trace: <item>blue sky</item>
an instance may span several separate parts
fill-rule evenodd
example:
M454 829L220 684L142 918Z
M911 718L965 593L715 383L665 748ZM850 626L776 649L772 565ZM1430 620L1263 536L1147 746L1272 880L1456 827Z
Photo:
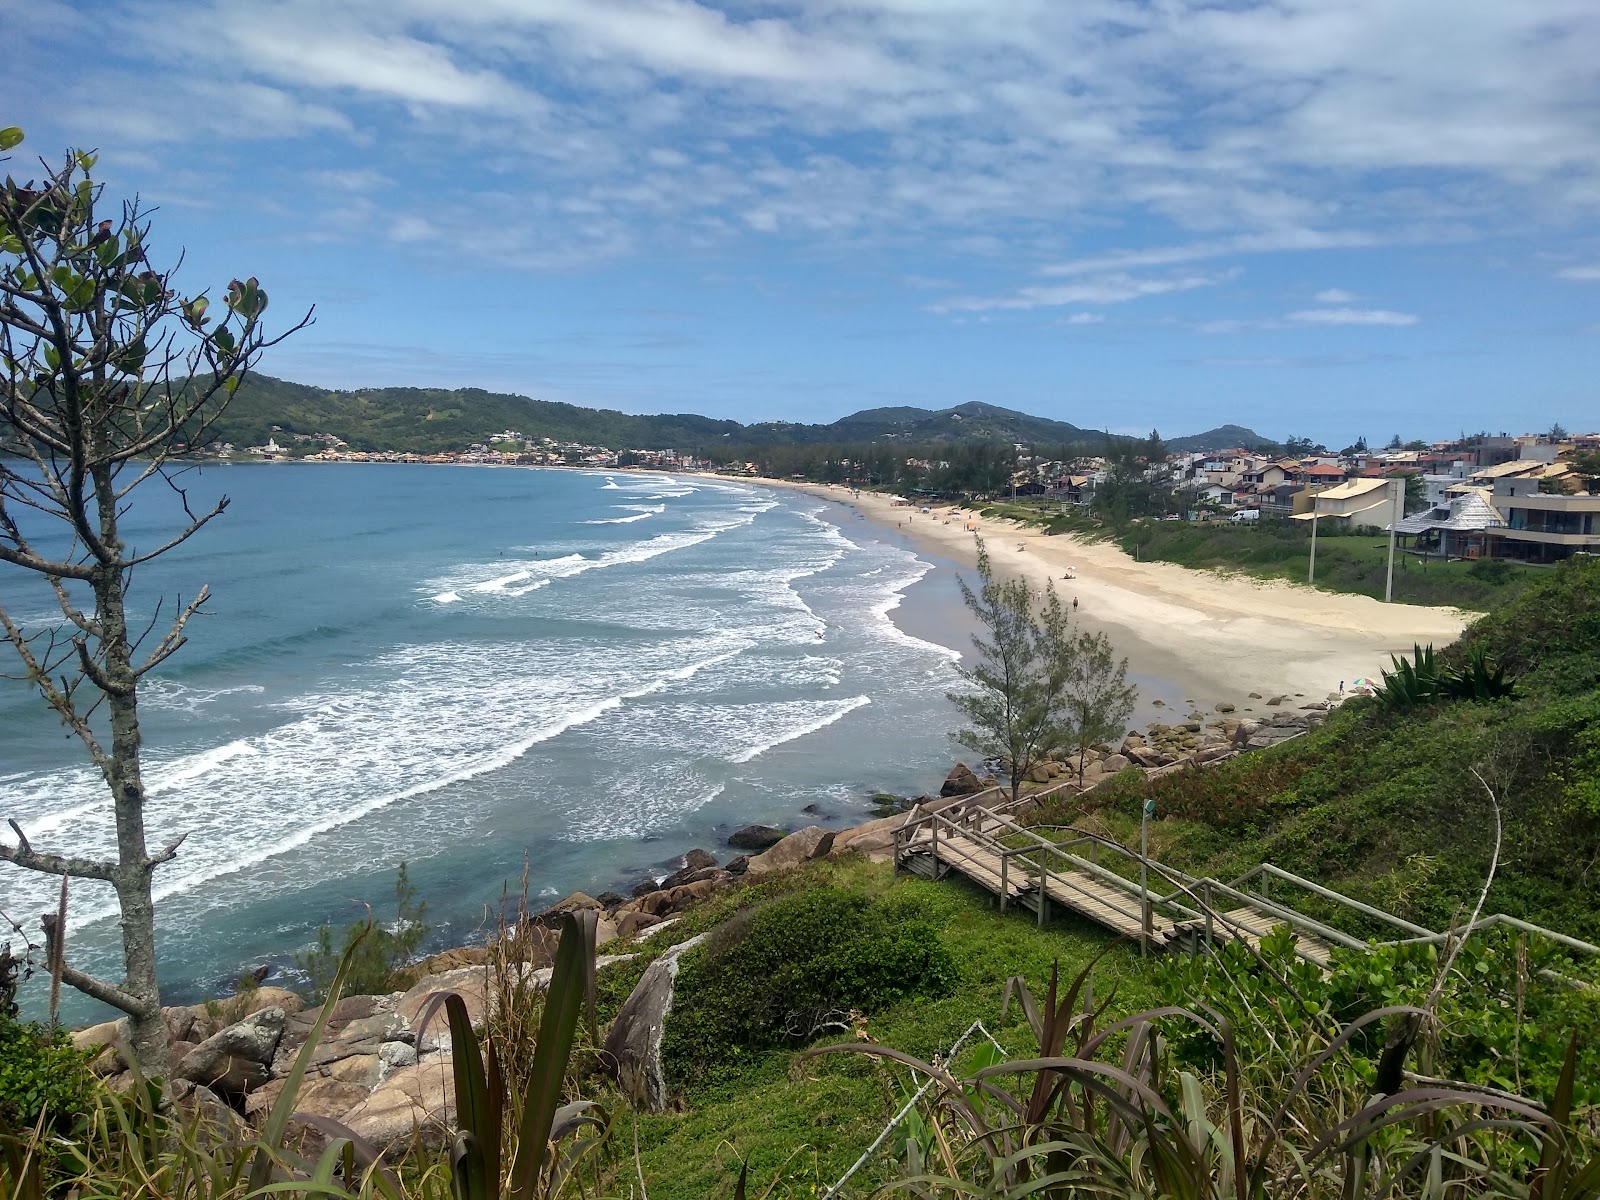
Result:
M190 291L257 274L282 319L315 302L318 324L272 353L267 372L320 385L478 386L631 411L696 411L741 419L827 421L866 406L988 401L1094 427L1175 435L1235 420L1276 438L1302 434L1334 442L1600 424L1600 7L1591 0L780 0L170 0L0 0L0 40L8 81L1 120L30 134L8 169L26 179L29 157L95 145L110 189L155 202L157 246L188 252L182 282Z

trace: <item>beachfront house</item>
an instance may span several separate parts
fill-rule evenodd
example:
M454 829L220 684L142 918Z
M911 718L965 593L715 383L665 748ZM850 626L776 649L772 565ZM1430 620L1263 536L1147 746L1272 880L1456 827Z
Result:
M1495 556L1531 563L1552 563L1561 561L1577 553L1600 554L1600 496L1551 494L1540 492L1533 481L1513 479L1500 480L1492 494L1492 503L1504 520L1504 526L1490 531L1488 551Z
M1364 526L1386 527L1404 518L1405 496L1405 480L1399 477L1353 479L1313 493L1309 510L1294 514L1290 519L1298 521L1318 521L1326 531L1343 531Z
M1491 493L1485 489L1476 489L1448 497L1422 512L1395 522L1393 528L1401 546L1421 556L1449 559L1472 559L1493 556L1494 548L1491 531L1505 529L1506 521L1490 500Z
M1293 514L1295 506L1295 498L1302 490L1300 485L1293 483L1282 483L1259 494L1259 506L1263 519L1286 519Z

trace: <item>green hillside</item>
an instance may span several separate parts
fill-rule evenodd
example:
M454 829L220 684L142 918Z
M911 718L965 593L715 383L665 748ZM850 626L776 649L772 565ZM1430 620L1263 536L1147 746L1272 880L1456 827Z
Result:
M1484 912L1502 912L1600 943L1600 740L1600 561L1574 559L1477 622L1441 658L1460 667L1476 652L1505 667L1516 681L1515 697L1490 701L1449 700L1392 707L1360 698L1341 707L1321 730L1203 772L1180 773L1149 785L1159 817L1152 830L1151 854L1185 869L1226 879L1267 860L1434 930L1469 912L1491 870L1497 805L1505 834ZM1104 815L1123 839L1138 837L1138 810L1147 790L1140 784L1112 799Z
M990 441L1099 448L1106 434L976 401L937 411L906 407L862 410L829 424L766 422L747 424L689 414L636 415L475 389L394 388L330 390L254 374L240 387L217 429L217 439L243 446L263 444L275 427L292 434L331 434L360 450L392 450L425 453L458 450L506 430L615 449L678 449L716 454L722 448L794 445L850 444L886 440L923 444L945 441ZM1250 431L1228 426L1172 441L1176 448L1219 448L1267 441Z

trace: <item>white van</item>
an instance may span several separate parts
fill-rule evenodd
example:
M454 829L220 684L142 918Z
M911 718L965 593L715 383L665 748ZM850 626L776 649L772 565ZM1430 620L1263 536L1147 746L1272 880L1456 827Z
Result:
M1230 523L1249 523L1258 521L1260 517L1260 511L1255 509L1247 509L1238 511L1232 514L1229 519Z

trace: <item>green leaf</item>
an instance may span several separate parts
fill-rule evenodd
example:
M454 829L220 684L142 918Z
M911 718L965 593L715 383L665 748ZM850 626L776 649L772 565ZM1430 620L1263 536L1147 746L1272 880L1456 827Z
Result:
M592 911L566 914L548 988L523 1110L519 1142L510 1175L510 1200L532 1200L539 1195L541 1178L549 1150L550 1131L561 1097L563 1080L575 1039L578 1023L586 1006L593 1022L594 943L596 918Z
M212 335L213 343L225 353L231 353L235 347L235 340L231 332L224 326L219 326Z
M0 152L7 151L20 144L24 139L24 131L19 127L11 126L0 129Z

